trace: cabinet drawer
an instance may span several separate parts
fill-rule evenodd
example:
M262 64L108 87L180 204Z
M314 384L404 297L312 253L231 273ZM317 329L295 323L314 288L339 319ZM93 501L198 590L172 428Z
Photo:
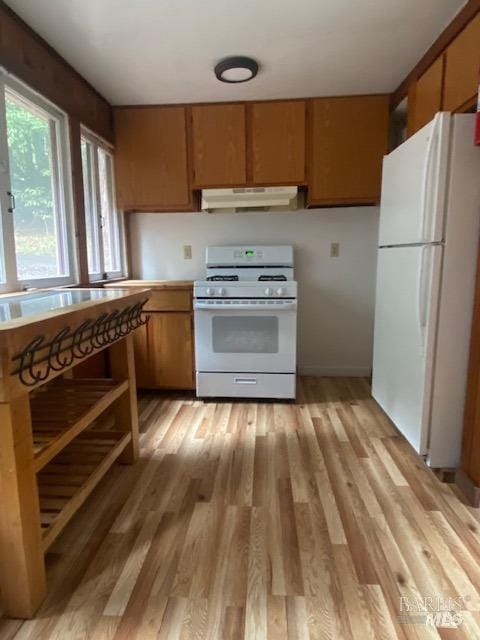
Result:
M244 374L209 372L196 372L196 388L198 397L214 397L271 398L294 399L296 394L296 373L278 374L266 374L262 373L250 374Z
M178 290L168 290L156 291L154 290L145 306L145 311L190 311L192 308L192 294L190 291Z

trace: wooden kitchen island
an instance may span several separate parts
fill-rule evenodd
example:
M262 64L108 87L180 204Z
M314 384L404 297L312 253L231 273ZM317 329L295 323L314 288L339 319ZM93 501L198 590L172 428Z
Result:
M145 322L143 308L149 296L149 289L60 289L0 297L0 596L2 609L10 617L31 618L45 596L45 552L115 461L133 463L138 455L138 423L132 333ZM105 349L109 350L110 378L78 379L72 371L76 364Z

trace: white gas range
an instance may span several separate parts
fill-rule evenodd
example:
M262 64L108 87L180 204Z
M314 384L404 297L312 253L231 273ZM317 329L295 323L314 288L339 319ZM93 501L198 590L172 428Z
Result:
M297 284L293 279L293 248L289 246L224 246L206 248L207 280L194 283L195 345L197 396L204 397L295 398L296 357Z

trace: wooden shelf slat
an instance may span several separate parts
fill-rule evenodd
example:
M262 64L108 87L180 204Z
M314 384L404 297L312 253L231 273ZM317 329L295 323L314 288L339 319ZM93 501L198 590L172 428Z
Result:
M128 391L129 385L128 379L119 382L112 380L96 379L90 380L58 379L53 382L44 386L32 394L31 406L34 446L34 468L37 473L41 470L68 445L87 428L114 402L124 393Z
M40 504L43 550L46 551L120 455L131 440L131 433L111 431L108 436L108 442L103 431L100 435L100 445L98 444L95 430L84 434L81 443L77 440L70 444L48 465L37 475ZM83 467L86 473L81 473Z

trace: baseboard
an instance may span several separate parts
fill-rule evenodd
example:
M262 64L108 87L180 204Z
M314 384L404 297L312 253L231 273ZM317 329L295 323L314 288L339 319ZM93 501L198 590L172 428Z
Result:
M300 375L313 376L340 377L369 377L371 374L371 367L358 367L354 366L338 367L328 367L316 365L300 365L298 367L298 371Z

